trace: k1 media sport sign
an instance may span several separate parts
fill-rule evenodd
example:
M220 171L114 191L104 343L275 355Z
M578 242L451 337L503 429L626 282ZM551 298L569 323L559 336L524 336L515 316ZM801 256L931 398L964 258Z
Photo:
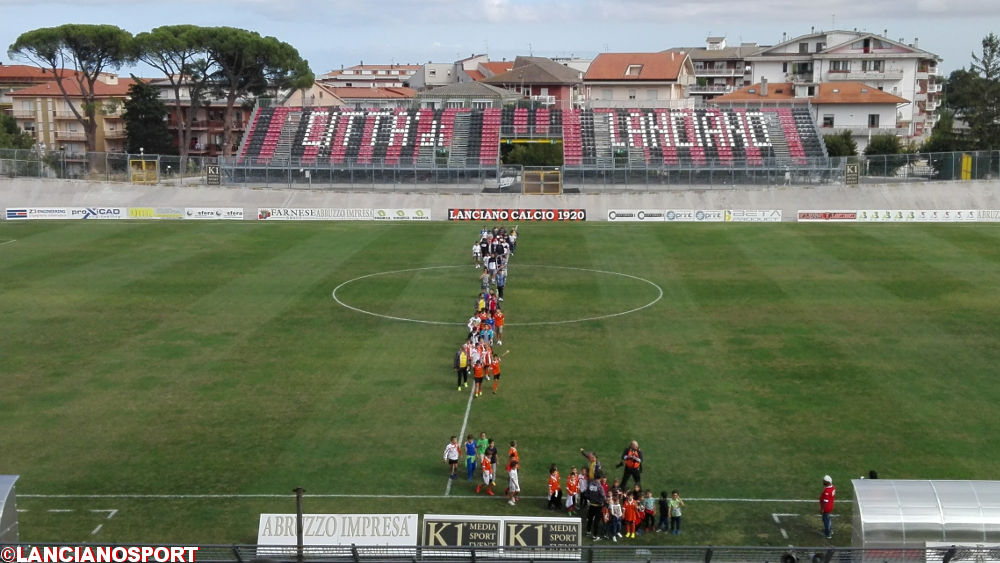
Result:
M422 545L426 547L435 547L439 546L489 548L514 547L580 547L582 540L583 529L581 518L529 517L510 517L447 515L434 515L428 514L423 516Z
M542 221L586 221L586 209L522 209L500 208L448 208L448 221L517 221L521 222Z

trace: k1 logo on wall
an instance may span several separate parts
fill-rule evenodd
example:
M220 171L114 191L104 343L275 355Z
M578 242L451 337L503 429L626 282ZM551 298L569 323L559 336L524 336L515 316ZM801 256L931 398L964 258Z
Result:
M426 547L446 546L455 547L499 548L504 547L577 547L581 545L583 531L581 518L529 517L503 517L444 515L425 515L423 520L422 537L422 545ZM463 554L454 551L455 556Z

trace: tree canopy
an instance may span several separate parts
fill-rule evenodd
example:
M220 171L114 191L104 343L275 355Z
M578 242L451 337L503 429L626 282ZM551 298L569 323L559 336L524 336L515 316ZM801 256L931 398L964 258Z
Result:
M210 28L191 25L169 25L158 27L150 31L137 34L134 43L135 55L137 59L164 73L174 95L174 122L178 130L177 144L181 157L187 156L189 149L191 122L198 110L205 102L205 94L212 64L209 58L208 49L210 38ZM185 94L191 108L186 112L181 108Z
M952 72L947 81L945 92L945 104L956 116L967 123L969 131L966 149L992 150L1000 148L1000 37L991 33L982 40L982 50L980 54L972 53L972 62L968 70L961 69Z
M224 124L223 155L230 155L234 140L232 125L235 105L238 99L265 94L269 89L276 91L308 87L314 80L314 75L294 47L273 37L263 37L255 32L229 27L217 27L212 29L207 50L214 69L210 77L210 86L215 94L226 101Z
M832 135L824 135L823 137L829 157L845 157L857 155L857 145L852 135L850 130L846 130L840 133Z
M96 102L95 85L103 73L120 68L133 58L132 34L112 25L67 24L61 26L38 29L21 34L8 50L8 55L12 58L25 60L42 69L52 72L59 90L74 115L83 127L86 137L87 150L93 152L96 148L97 113L100 109ZM74 84L78 87L81 104L73 104L67 86Z
M139 153L141 148L146 152L152 154L171 154L175 152L172 140L165 119L168 113L168 109L160 99L158 89L139 79L135 79L128 92L129 96L124 105L123 117L127 136L126 153Z
M12 116L0 112L0 148L13 149L28 149L32 148L34 144L34 140L31 135L25 132L18 127L16 121Z

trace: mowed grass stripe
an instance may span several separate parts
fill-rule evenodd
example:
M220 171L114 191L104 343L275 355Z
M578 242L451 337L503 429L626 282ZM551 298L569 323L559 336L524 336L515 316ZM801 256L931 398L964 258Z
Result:
M510 323L501 392L475 401L469 430L520 441L525 495L543 496L548 464L580 465L579 447L595 448L616 476L615 459L629 439L638 439L647 455L646 484L655 491L676 487L689 497L812 498L822 473L835 475L843 499L851 498L849 478L874 468L887 477L990 478L999 447L988 441L999 430L991 406L995 401L997 296L989 281L999 267L992 226L830 225L538 225L524 225L506 302ZM184 256L108 293L123 305L97 309L104 296L55 320L55 337L23 338L3 352L35 373L0 399L0 425L18 430L5 437L3 473L21 473L24 493L281 493L299 485L314 493L441 494L447 467L439 460L445 440L460 427L467 395L455 391L451 361L465 327L423 327L359 314L336 305L329 293L341 282L378 271L452 264L462 265L453 276L422 276L356 287L352 297L389 310L417 310L467 317L478 284L468 251L481 225L436 223L427 225L294 224L238 225L247 231L226 244L225 260L212 261L212 226L142 224L126 245L157 247L165 239ZM253 535L257 511L206 503L158 505L163 516L123 520L105 527L118 541L169 538L227 541ZM785 544L768 514L691 504L688 542ZM517 321L571 304L580 313L644 301L651 289L601 274L522 268L518 264L571 266L635 274L663 286L664 300L636 314L560 327L516 326ZM309 506L317 511L454 511L454 506L433 500L335 500ZM525 502L516 508L483 500L475 512L545 514L542 503ZM24 279L44 280L79 265L38 262L24 272ZM794 543L810 543L819 522L790 523ZM35 539L60 539L58 521L42 517ZM163 314L150 319L130 306L159 303ZM45 305L44 294L28 282L18 292ZM197 228L192 239L170 240L180 227ZM51 236L64 225L38 225L35 236ZM40 322L33 309L25 308L19 326ZM65 452L80 453L84 464L67 468ZM291 511L279 501L260 503L265 511ZM883 246L881 262L863 254L872 245ZM468 496L473 488L460 480L454 494ZM109 342L109 351L78 343ZM94 241L96 256L114 254ZM83 370L60 360L79 357ZM54 344L60 361L45 359ZM924 284L907 294L909 279Z

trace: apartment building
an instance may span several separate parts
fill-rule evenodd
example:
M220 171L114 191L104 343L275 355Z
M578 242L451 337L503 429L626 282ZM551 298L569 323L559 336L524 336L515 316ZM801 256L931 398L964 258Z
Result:
M593 60L584 76L584 104L589 108L650 108L693 107L693 101L687 96L687 90L695 81L694 65L689 55L683 52L663 51L654 53L602 53Z
M928 136L936 120L935 111L941 103L942 84L938 68L941 58L937 55L919 48L917 40L906 44L903 40L896 41L874 33L838 30L814 32L783 41L775 46L764 48L745 59L751 66L751 83L758 83L765 79L772 83L789 82L815 92L818 85L826 83L861 82L870 87L913 102L898 107L894 128L904 130L906 137L917 140Z
M55 80L8 93L12 104L12 112L19 127L33 135L40 148L50 150L64 150L69 159L78 158L81 162L87 149L85 129L76 116L83 115L83 95L77 80L64 77L62 84L69 97L67 102ZM122 111L132 79L121 79L114 75L107 74L100 77L94 87L98 109L96 117L96 152L123 152L125 144L125 130Z
M728 46L726 37L715 36L706 38L705 47L681 48L673 48L668 51L688 54L691 59L694 70L695 82L687 87L687 95L695 100L696 105L701 105L705 102L723 94L730 93L751 83L751 67L745 59L759 51L761 47L755 43L743 43L737 46Z

